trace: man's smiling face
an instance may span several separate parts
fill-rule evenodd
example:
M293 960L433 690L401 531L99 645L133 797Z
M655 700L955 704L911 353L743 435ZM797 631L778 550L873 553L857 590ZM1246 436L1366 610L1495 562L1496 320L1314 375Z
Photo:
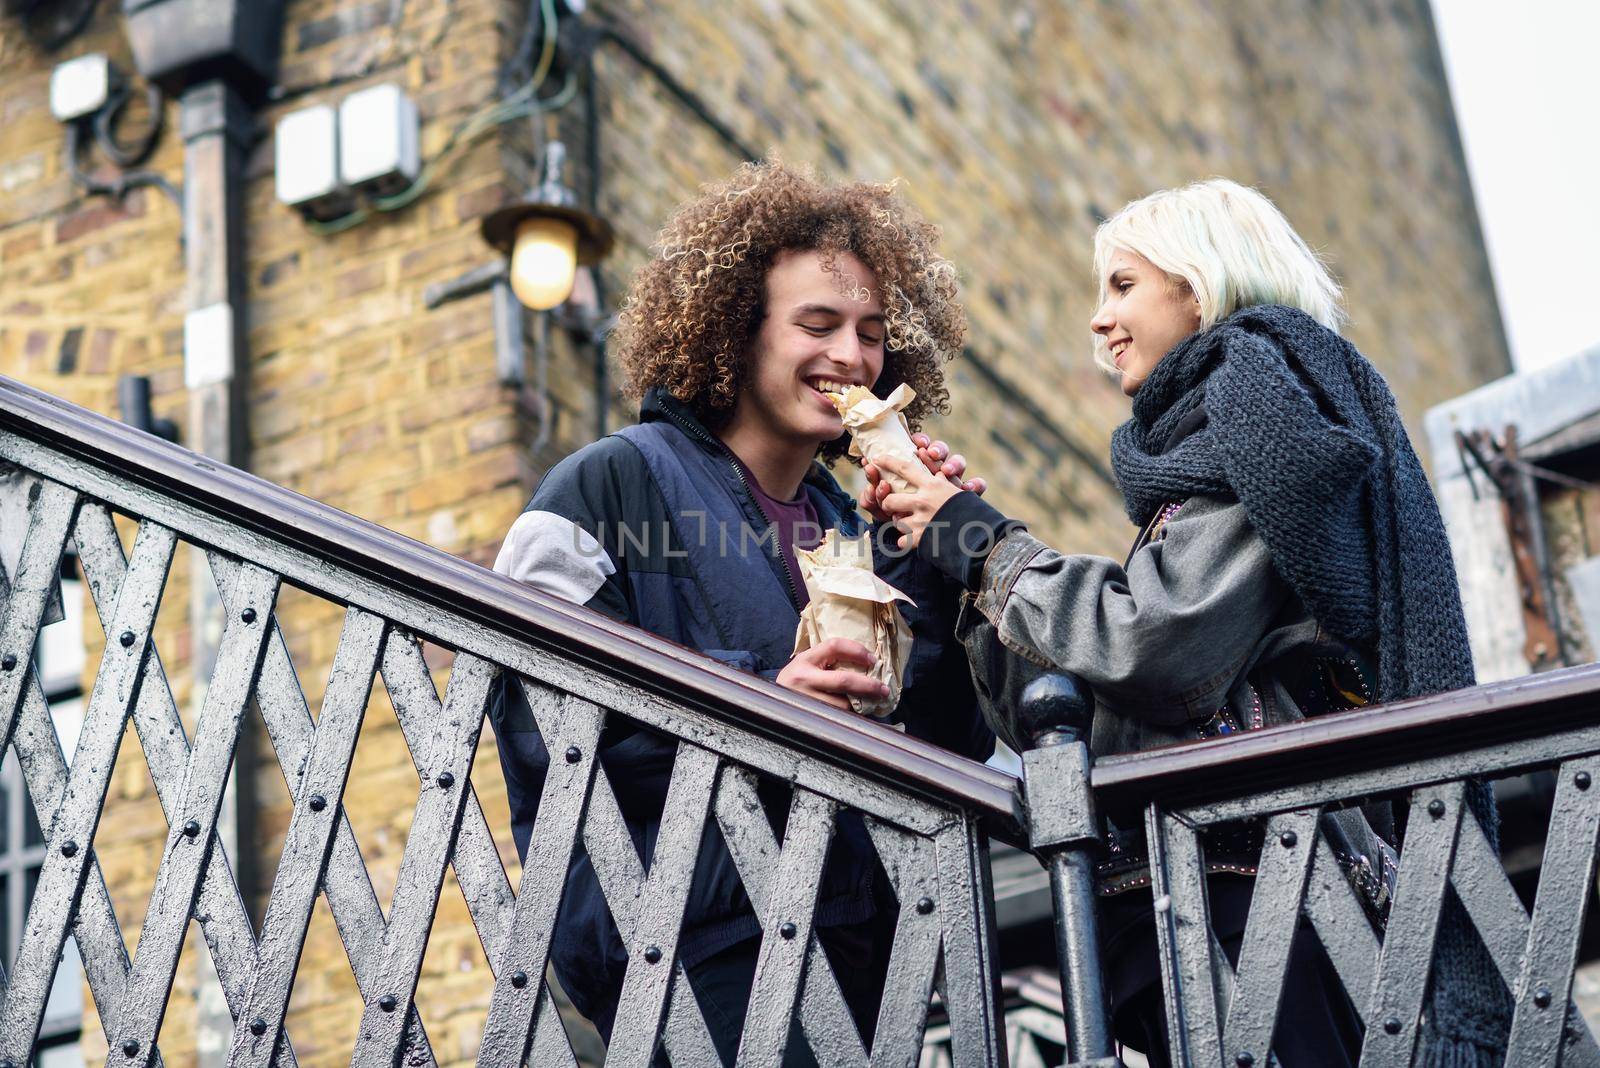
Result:
M766 314L752 345L746 382L735 403L735 422L751 422L775 436L811 452L844 433L841 418L822 390L839 390L852 385L872 386L882 371L885 358L886 321L875 275L859 258L848 252L789 251L779 254L766 276Z

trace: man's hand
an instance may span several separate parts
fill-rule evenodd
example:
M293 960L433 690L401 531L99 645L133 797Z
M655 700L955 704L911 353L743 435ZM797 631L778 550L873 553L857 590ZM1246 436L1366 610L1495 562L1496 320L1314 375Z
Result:
M848 697L852 695L867 699L880 699L888 696L889 687L861 672L871 668L875 662L873 654L861 643L849 639L833 638L799 653L781 670L776 679L779 685L816 698L843 710L850 711ZM858 666L862 671L844 670L840 665Z
M959 454L951 455L949 447L943 441L932 440L925 434L918 433L911 436L919 458L930 473L943 476L959 487L981 495L988 487L983 478L961 481L966 469L966 460ZM862 493L858 503L873 519L884 523L891 518L882 507L882 500L893 491L875 464L865 464L863 470L868 482Z
M878 465L885 472L901 479L911 486L911 493L891 493L883 497L879 503L909 539L909 548L916 548L934 516L949 499L964 490L949 480L930 473L921 466L896 457L885 457Z

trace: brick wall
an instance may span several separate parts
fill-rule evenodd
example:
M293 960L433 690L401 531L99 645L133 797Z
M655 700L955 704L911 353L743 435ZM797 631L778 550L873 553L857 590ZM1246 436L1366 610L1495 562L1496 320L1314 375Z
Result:
M492 137L461 154L434 192L412 208L333 236L318 236L274 199L272 127L283 113L382 81L399 81L419 104L424 158L436 154L457 124L489 98L507 30L505 5L487 0L411 0L393 25L390 4L303 1L290 4L278 97L261 110L244 193L248 247L251 467L263 477L473 560L488 562L533 480L520 447L519 397L496 381L487 296L424 312L422 290L490 258L476 233L476 218L503 195L501 150ZM52 58L37 54L7 20L0 64L0 371L96 410L113 413L118 375L151 375L156 415L176 419L187 442L182 346L184 264L179 210L154 190L135 191L122 206L78 193L60 163L63 133L46 106ZM381 900L387 908L406 838L417 782L380 681L363 732L346 802ZM447 881L419 992L441 1063L470 1062L493 982L453 877ZM132 952L167 832L140 747L129 731L96 844ZM325 902L318 900L288 1021L302 1066L346 1064L362 1004ZM243 844L236 861L257 921L264 910L289 813L288 790L258 724L245 742ZM278 610L310 706L319 707L343 610L286 588ZM180 550L157 627L157 645L191 731L195 712L187 610L193 559ZM190 938L161 1038L168 1066L196 1064L194 988L203 951L196 930ZM502 837L513 880L518 877L492 739L487 731L474 782ZM105 5L95 24L62 55L106 50L125 72L133 67L113 5ZM184 154L170 103L167 132L149 166L181 181ZM87 1063L100 1063L106 1049L89 1001L83 1050ZM94 664L103 645L95 635L88 654Z
M723 4L659 5L642 0L604 0L596 9L636 39L747 144L851 178L904 177L906 195L944 229L946 251L961 271L971 320L971 359L953 364L952 417L941 425L994 487L992 499L1065 548L1118 552L1130 535L1103 464L1110 430L1127 415L1126 402L1089 360L1091 234L1102 217L1152 189L1220 173L1265 190L1330 262L1348 291L1352 340L1390 376L1407 416L1510 369L1426 4L1416 0L1285 5L1269 0L1233 4L879 3L741 3L734 18ZM602 206L624 234L612 267L620 278L644 257L654 226L709 175L725 173L738 157L618 50L604 46L599 57L604 115ZM1016 417L999 414L1013 389L1027 398Z
M1119 552L1130 535L1104 463L1109 432L1126 414L1126 401L1089 363L1090 238L1098 220L1147 190L1218 173L1264 188L1331 262L1349 292L1352 339L1390 375L1408 416L1509 369L1425 0L1335 0L1291 9L1275 1L1075 4L809 0L676 4L599 0L588 17L615 24L744 142L849 178L905 178L905 194L945 229L945 250L961 270L972 322L970 357L953 365L952 417L937 426L993 484L992 498L1062 548ZM522 123L467 149L416 205L329 237L314 233L273 199L271 128L284 112L383 80L401 83L423 114L423 158L434 156L460 121L493 96L497 66L522 28L522 5L510 0L291 0L279 93L260 113L246 184L252 467L262 476L455 553L486 563L542 470L592 437L599 419L594 354L557 335L547 358L548 393L497 384L487 294L426 311L422 289L488 260L475 220L529 180L530 135ZM0 19L0 372L108 413L120 373L151 375L157 415L187 420L182 374L183 265L179 212L155 190L136 191L121 206L77 193L61 167L62 134L45 101L51 64ZM740 155L620 48L604 43L596 57L600 207L619 235L602 277L614 303L671 208L737 164ZM380 687L358 751L349 804L382 901L389 899L417 785ZM448 883L420 994L436 1050L451 1064L472 1059L490 982L458 892ZM136 742L128 742L97 846L131 939L138 927L165 829ZM335 1064L351 1040L361 1005L325 905L318 904L289 1022L303 1065ZM264 738L250 738L244 876L253 908L263 908L288 814L287 794ZM337 640L338 610L287 590L280 613L314 708ZM181 708L192 703L185 608L190 560L182 553L157 638ZM105 50L130 70L118 13L108 4L66 54ZM164 1032L168 1064L186 1065L195 1012L180 993ZM504 796L490 741L474 776L492 821L504 820ZM558 120L585 183L581 100ZM180 179L182 144L169 127L150 165ZM614 395L606 413L613 427L628 416ZM91 1018L85 1055L104 1054Z

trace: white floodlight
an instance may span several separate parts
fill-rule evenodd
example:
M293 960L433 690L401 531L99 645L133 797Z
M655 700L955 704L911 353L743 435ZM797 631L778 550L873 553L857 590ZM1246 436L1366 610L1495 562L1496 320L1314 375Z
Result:
M50 81L50 104L53 115L61 122L71 122L95 113L105 105L119 74L106 55L99 53L90 53L59 64L52 73Z

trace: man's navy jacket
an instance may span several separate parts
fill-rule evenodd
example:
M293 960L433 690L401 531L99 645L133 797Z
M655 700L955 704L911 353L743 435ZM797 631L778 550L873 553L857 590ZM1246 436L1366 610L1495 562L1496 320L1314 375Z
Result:
M653 390L643 404L640 422L572 454L550 471L503 543L496 570L769 679L790 659L799 617L794 583L764 516L729 451L679 401ZM953 634L959 588L914 554L875 553L878 573L916 602L901 607L915 640L897 718L909 733L981 761L993 752L994 738L979 714L964 653ZM551 951L557 974L576 1007L590 1018L619 997L627 956L580 840L569 874ZM613 717L601 738L600 758L635 842L647 865L653 852L675 753L676 740ZM760 932L759 925L714 820L706 829L686 910L678 956L689 966ZM877 915L892 923L894 906L859 814L842 810L825 867L815 918L820 928L863 923ZM492 709L518 853L525 857L549 758L519 686L507 682ZM818 463L803 481L822 525L853 536L865 528L852 499ZM763 778L760 792L781 839L789 792L785 784Z

